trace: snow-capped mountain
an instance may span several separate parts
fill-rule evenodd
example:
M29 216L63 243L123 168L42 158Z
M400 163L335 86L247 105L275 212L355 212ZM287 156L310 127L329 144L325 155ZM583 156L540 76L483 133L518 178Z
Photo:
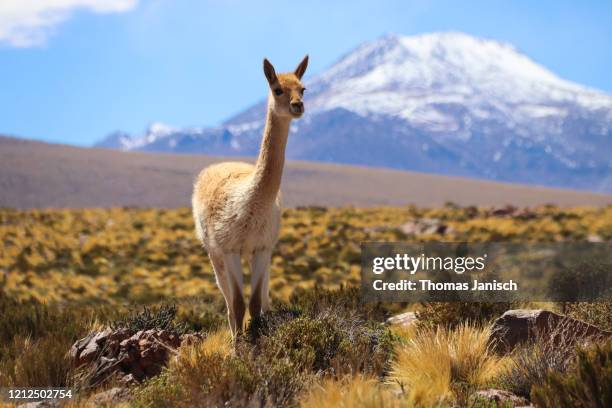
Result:
M287 154L289 158L369 165L518 182L612 192L612 96L561 79L508 44L477 38L461 33L434 33L409 37L390 35L362 45L345 56L327 70L307 81L306 116L293 124ZM112 134L98 145L114 148L231 155L255 155L259 146L266 106L263 101L214 128L175 129L159 124L152 125L144 135L132 136L121 133Z

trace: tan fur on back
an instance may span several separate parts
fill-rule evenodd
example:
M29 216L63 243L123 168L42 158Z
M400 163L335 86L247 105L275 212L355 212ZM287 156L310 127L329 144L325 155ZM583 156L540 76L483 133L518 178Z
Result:
M253 178L255 166L242 162L227 162L210 166L201 172L196 181L193 198L193 207L200 213L196 218L196 229L198 236L209 252L222 252L239 253L247 257L255 250L270 249L274 246L278 237L280 214L280 193L275 201L269 204L253 199L253 191L255 187Z
M206 221L211 221L218 216L225 206L228 196L229 191L236 188L237 183L245 183L250 175L254 170L254 166L248 163L240 162L226 162L210 166L201 172L196 181L194 193L194 201L197 201L207 208Z

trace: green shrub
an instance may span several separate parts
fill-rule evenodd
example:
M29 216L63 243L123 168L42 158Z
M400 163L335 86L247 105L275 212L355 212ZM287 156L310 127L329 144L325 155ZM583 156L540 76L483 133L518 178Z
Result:
M283 407L296 405L296 399L313 381L315 377L313 373L299 370L297 366L287 359L280 359L272 361L264 359L258 359L255 367L259 378L259 399L262 403L266 402L274 406Z
M326 373L336 375L361 373L382 376L386 371L388 362L391 356L393 340L389 331L381 325L364 321L357 317L339 316L330 311L313 318L303 316L282 324L272 335L260 339L257 346L261 353L271 361L276 358L288 359L293 364L301 370Z
M149 330L151 329L172 331L181 334L185 333L187 330L185 323L176 323L177 309L177 305L163 304L159 306L150 308L144 305L141 311L130 314L126 317L109 322L111 329L116 330L121 328L136 332L142 330Z
M135 388L132 394L131 405L135 407L158 408L163 408L171 406L181 406L184 402L187 396L182 384L173 379L168 371L163 371L161 374L148 380L139 387Z
M547 408L575 408L608 407L612 406L612 341L602 345L596 345L588 349L580 348L577 353L577 360L570 370L565 373L550 371L542 385L534 385L531 394L532 400L536 406Z
M549 349L538 344L532 344L517 348L512 355L512 361L508 370L500 377L499 382L503 388L507 389L520 396L529 398L532 385L543 383L549 370L553 370L564 373L569 365L570 359L565 353L555 351L555 349Z
M392 313L401 310L401 305L392 303L388 304L380 303L365 303L361 301L361 295L360 288L355 286L346 287L342 286L335 290L330 290L315 286L313 289L296 289L290 297L289 302L293 307L311 315L315 315L324 310L331 309L335 310L338 314L356 314L364 319L379 321L384 321Z
M612 278L609 272L609 263L605 263L609 256L609 246L593 246L586 243L573 243L563 247L564 253L564 259L560 261L559 270L555 274L553 279L549 279L548 286L549 298L552 300L578 302L585 300L597 299L601 300L610 298L612 292L610 288L612 284Z
M564 303L563 306L564 313L568 316L581 320L594 325L604 330L612 331L612 301L602 301L600 302L572 302Z
M303 315L305 313L299 308L281 303L277 304L275 309L271 310L260 316L251 319L248 324L246 330L246 337L251 344L255 344L260 337L265 336L269 336L278 329L278 327L286 323Z
M499 317L506 311L511 309L511 304L502 302L422 302L421 309L417 311L418 323L420 328L432 329L441 326L452 329L464 323L480 325L489 323L492 320Z
M289 360L301 370L307 370L316 372L330 369L332 361L335 357L344 353L342 341L343 337L336 319L329 318L313 319L306 317L299 317L280 326L271 336L260 339L259 348L271 361L277 358Z
M186 331L205 332L214 332L227 324L227 318L222 314L207 310L200 311L198 310L191 309L187 310L180 310L176 318L178 325L185 328Z

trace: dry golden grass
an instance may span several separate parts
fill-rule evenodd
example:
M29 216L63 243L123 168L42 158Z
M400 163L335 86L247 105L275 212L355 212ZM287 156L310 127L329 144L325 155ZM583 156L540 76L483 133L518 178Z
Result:
M435 406L464 398L466 390L485 385L501 373L508 363L506 358L499 357L490 352L488 345L489 329L463 324L453 330L441 328L408 333L403 344L397 348L397 355L387 383L396 384L404 391L410 404L417 406Z
M172 210L131 209L43 210L24 211L0 210L0 272L0 290L9 297L24 301L35 299L42 302L107 302L113 304L128 302L148 303L177 298L220 296L208 258L196 238L190 210L184 208ZM272 261L270 287L274 297L286 300L297 287L356 285L360 282L360 241L416 241L479 242L500 240L541 242L583 240L592 235L605 240L612 239L612 206L598 209L581 208L567 209L544 207L534 209L534 217L529 219L492 217L485 209L451 207L422 209L413 207L360 209L348 208L337 209L311 208L284 211L280 241L276 247ZM447 232L406 235L399 227L406 223L424 218L437 219L449 227Z
M206 355L206 357L217 354L224 358L233 353L231 333L228 329L222 329L207 335L203 341L187 347L182 347L177 357L170 362L170 369L176 369L180 367L188 371L199 364Z
M387 386L372 378L359 376L355 377L346 377L339 380L329 379L319 384L316 384L313 388L300 402L300 407L305 408L372 408L385 407L394 408L409 407L408 402L404 400Z

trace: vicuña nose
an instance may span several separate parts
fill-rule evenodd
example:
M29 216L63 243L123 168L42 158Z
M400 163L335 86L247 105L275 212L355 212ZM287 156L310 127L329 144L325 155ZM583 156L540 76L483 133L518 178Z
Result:
M291 102L291 106L296 110L299 111L303 111L304 106L302 101L298 101L294 102Z

